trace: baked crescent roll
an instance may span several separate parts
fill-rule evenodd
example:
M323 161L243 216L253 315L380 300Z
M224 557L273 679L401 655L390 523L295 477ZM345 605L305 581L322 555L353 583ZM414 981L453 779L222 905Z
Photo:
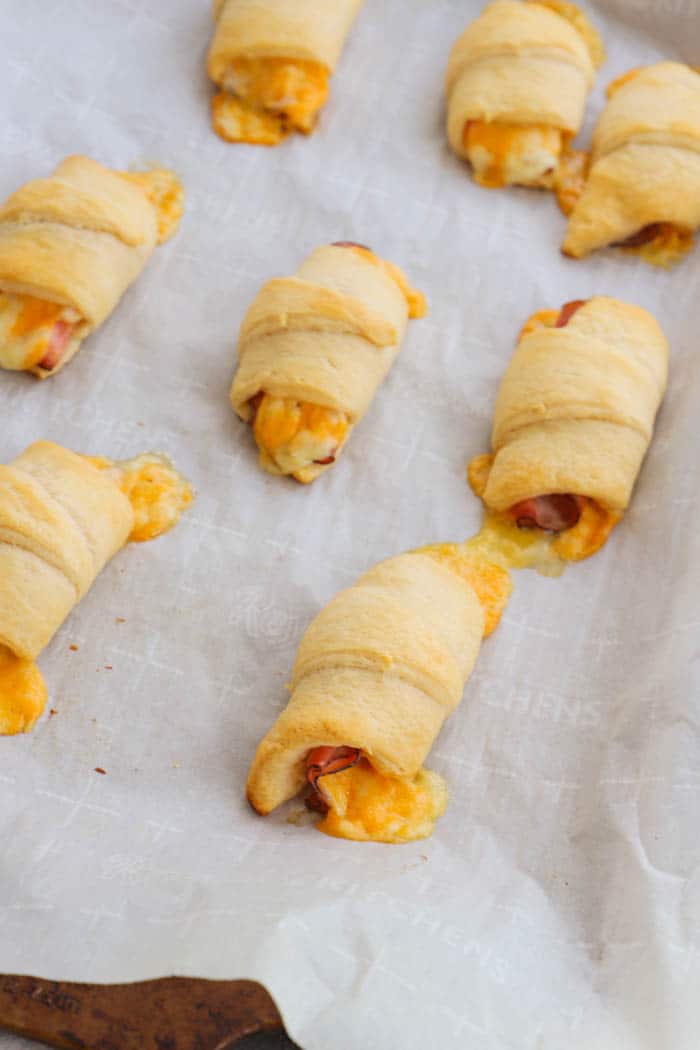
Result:
M446 806L447 790L441 777L421 767L444 721L458 704L477 657L486 622L474 575L474 565L466 558L461 562L458 545L445 545L390 558L365 573L352 587L339 593L310 624L299 646L292 677L290 701L257 750L248 778L248 797L255 810L265 815L309 784L309 805L324 812L321 830L340 837L396 842L427 836ZM504 605L510 590L508 575L500 571L497 585Z
M556 551L563 559L578 560L600 548L626 508L652 436L655 417L667 384L668 344L656 320L646 310L604 296L566 304L561 311L543 311L531 317L522 330L517 348L501 383L496 402L492 434L492 455L479 457L470 464L469 481L488 509L505 515L523 528L538 528L557 534Z
M313 130L318 113L327 100L330 78L336 68L346 37L364 0L303 0L214 0L215 33L208 55L207 68L211 80L222 89L212 100L213 129L227 141L275 146L294 130L307 134Z
M589 171L581 195L573 205L562 250L571 257L580 258L597 249L613 245L632 249L650 263L667 267L680 259L692 246L693 232L700 224L700 74L679 62L664 62L627 73L608 87L608 101L594 132Z
M230 393L231 402L239 417L252 425L260 451L260 465L270 473L291 475L300 482L311 482L334 462L350 433L364 415L376 391L399 352L409 317L422 317L426 311L424 296L410 287L401 271L362 246L344 242L315 249L292 277L273 279L263 286L242 322L238 344L238 365Z
M457 40L450 54L446 79L448 141L456 154L470 162L476 182L491 188L512 184L554 188L563 157L569 153L569 143L581 128L588 94L592 86L596 67L604 60L602 42L582 11L565 0L493 0Z
M149 539L173 526L192 497L191 489L164 457L150 453L131 461L91 460L45 440L35 443L7 466L0 465L0 734L29 730L42 712L47 694L39 672L33 663L76 604L84 596L105 564L127 541Z
M142 269L156 244L173 234L182 212L182 188L172 173L160 170L134 174L115 172L86 157L72 156L62 161L50 177L32 181L16 191L0 208L0 368L30 371L41 378L54 374L76 354L86 336L104 321Z

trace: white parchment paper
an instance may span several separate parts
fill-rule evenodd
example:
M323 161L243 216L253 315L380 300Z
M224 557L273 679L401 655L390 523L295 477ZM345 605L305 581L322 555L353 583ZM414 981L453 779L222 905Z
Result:
M0 740L0 970L76 980L132 980L172 973L259 978L276 998L291 1035L308 1050L458 1048L490 1050L697 1050L700 1027L700 677L699 542L700 249L669 275L608 252L576 264L559 256L565 222L548 194L480 190L445 146L441 83L449 46L480 8L480 0L368 0L349 40L317 133L270 150L225 145L210 132L204 58L210 32L208 4L194 0L2 0L0 196L50 170L66 153L83 152L118 168L149 160L177 168L187 187L187 211L178 237L160 249L109 320L63 373L41 384L24 375L0 374L0 456L5 462L39 436L88 452L124 457L152 448L166 450L197 486L198 500L176 532L118 555L40 659L56 712L26 737ZM522 572L500 630L484 645L462 705L437 741L429 764L449 779L452 803L431 840L401 847L349 844L285 822L288 810L260 820L244 802L244 780L256 744L286 701L285 685L302 631L324 602L375 561L424 543L464 538L478 529L481 510L463 480L468 457L487 448L493 398L521 323L532 311L597 292L640 303L655 313L672 342L671 384L631 508L603 552L554 581ZM337 239L358 239L402 265L430 300L430 317L411 325L404 351L337 466L308 489L259 472L251 436L227 405L237 326L261 282L291 271L313 246ZM696 0L604 0L589 10L604 34L609 56L590 103L587 132L602 107L604 84L630 67L670 56L700 64L700 8Z

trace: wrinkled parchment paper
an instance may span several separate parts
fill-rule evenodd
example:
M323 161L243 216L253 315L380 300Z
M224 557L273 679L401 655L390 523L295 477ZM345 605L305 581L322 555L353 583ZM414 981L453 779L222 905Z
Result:
M40 659L56 712L26 737L0 740L0 971L82 980L122 981L173 973L261 979L276 998L291 1035L308 1050L453 1048L485 1050L697 1050L700 1027L700 647L698 503L700 249L669 275L610 252L576 264L559 256L564 220L546 193L480 190L444 145L441 80L451 42L480 9L479 0L368 0L351 35L317 134L272 150L227 146L210 132L204 58L210 31L207 2L119 0L2 0L0 195L51 169L63 155L81 151L117 167L153 162L177 168L187 186L187 210L179 235L157 253L115 313L64 372L41 384L24 375L0 374L0 454L4 462L41 436L83 451L125 458L150 448L167 450L198 487L198 501L174 533L118 555ZM244 802L244 779L256 744L285 702L285 687L300 634L321 605L375 561L424 543L466 538L478 528L481 509L463 481L467 459L487 447L493 398L521 322L534 310L597 292L643 304L658 316L673 345L670 387L631 508L604 551L555 580L521 572L501 629L484 645L461 707L436 742L429 764L450 781L451 805L431 840L401 847L349 844L288 823L289 809L260 820ZM251 436L227 405L237 326L262 281L291 271L310 248L335 239L358 239L401 264L430 300L430 317L411 325L403 353L337 466L309 489L259 472ZM604 34L609 56L592 97L585 137L602 106L604 84L630 67L670 56L700 64L700 9L697 0L604 0L588 10ZM3 1050L22 1041L0 1037Z

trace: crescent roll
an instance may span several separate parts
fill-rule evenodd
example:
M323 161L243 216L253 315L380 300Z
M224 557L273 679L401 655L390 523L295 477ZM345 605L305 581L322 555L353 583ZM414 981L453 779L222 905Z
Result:
M481 594L498 592L498 606L504 605L511 588L508 574L489 566L485 575L453 544L400 555L380 563L332 600L310 624L300 643L292 675L291 699L258 748L248 778L248 799L259 814L266 814L308 786L307 805L325 814L319 829L344 838L397 842L427 836L447 804L447 789L441 777L421 767L443 723L459 703L477 656L486 627L493 630L497 617L489 624L488 599L482 607Z
M694 230L700 225L700 73L678 62L665 62L631 71L612 83L608 89L608 100L594 133L588 175L578 200L572 206L562 252L579 259L593 251L611 245L628 248L653 264L667 267L678 261L692 247Z
M128 541L149 539L173 526L191 500L191 489L164 457L152 453L119 464L106 459L91 460L50 442L39 440L8 465L0 465L0 734L29 730L42 712L47 693L34 662L73 608L86 593L104 566Z
M308 135L313 129L319 112L327 100L330 79L338 63L345 39L364 0L303 0L215 0L213 10L216 27L207 62L208 76L221 90L212 100L212 118L214 130L227 141L276 146L294 130Z
M242 420L251 423L260 452L260 465L270 473L290 475L300 482L310 483L334 462L351 432L364 415L376 391L399 352L409 318L423 316L426 311L424 296L410 287L402 272L364 247L344 242L315 249L292 277L276 278L264 285L243 320L238 341L238 365L230 392L232 406Z
M85 338L108 317L127 288L139 275L156 244L168 238L176 229L182 210L182 188L173 174L162 170L131 174L113 171L86 157L72 156L62 161L50 177L35 180L18 189L0 208L0 368L29 371L41 378L54 374L76 354Z
M563 160L570 155L569 144L581 128L587 98L593 83L596 69L604 57L602 42L582 11L565 0L493 0L456 41L449 58L446 79L448 141L454 153L470 162L476 182L489 188L513 184L554 189Z
M557 534L556 549L562 559L579 560L598 550L624 512L652 436L655 417L667 385L668 343L655 318L639 307L602 296L566 304L561 311L541 311L526 323L497 395L492 434L492 454L472 461L469 472L471 485L490 510L504 515L522 528L538 528Z

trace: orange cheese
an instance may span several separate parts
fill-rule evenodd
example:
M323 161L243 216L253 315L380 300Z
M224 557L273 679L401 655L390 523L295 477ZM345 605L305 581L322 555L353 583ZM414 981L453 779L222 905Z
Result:
M21 305L8 333L10 338L23 338L35 329L49 325L53 325L65 308L62 304L51 302L26 295L19 297Z
M495 121L470 120L464 124L463 143L474 168L474 178L479 184L488 188L500 188L519 181L533 185L549 186L553 179L564 142L564 134L560 129L547 125L518 125ZM526 161L527 155L538 152L551 159L539 173L533 171ZM485 156L487 162L483 164L476 161Z
M35 367L47 355L57 322L63 322L71 327L76 334L81 315L71 306L42 299L32 296L0 291L0 365L11 370L27 370Z
M12 735L30 731L43 711L47 700L47 689L37 665L32 661L17 657L5 646L0 645L0 735Z
M393 843L411 841L429 836L432 832L435 820L444 812L447 802L447 789L443 779L432 771L421 769L414 777L408 778L390 776L378 772L364 755L355 766L319 779L319 785L329 806L327 814L316 828L329 835L354 840Z
M584 497L584 505L579 520L575 526L558 534L549 533L537 528L520 528L507 513L487 511L480 532L469 542L476 548L481 548L499 563L510 568L534 568L546 575L558 575L563 571L565 562L582 560L596 553L604 544L621 516L601 506L592 499ZM475 494L482 499L493 458L492 453L475 457L469 464L467 475L470 486ZM550 313L557 317L559 311L541 311L529 320L533 321Z
M448 543L423 547L420 552L431 556L463 578L472 586L484 610L484 637L489 636L496 628L512 591L512 583L508 569L504 566L488 559L482 551L468 543Z
M586 498L579 520L575 526L552 537L551 546L552 551L565 561L575 561L582 560L596 553L604 545L613 529L621 519L622 516L604 508L591 499Z
M126 179L142 188L150 201L156 209L158 217L158 239L160 244L168 240L177 229L184 210L184 189L179 179L171 170L155 168L144 172L129 172L119 173Z
M252 108L235 96L221 91L212 98L212 125L217 134L226 141L256 145L275 146L284 140L292 130L285 125L278 115Z
M212 104L213 129L226 140L261 145L277 145L293 130L308 134L312 131L319 111L327 101L329 86L329 71L322 64L311 61L271 57L247 59L241 58L232 61L226 80L227 90L216 95Z
M346 415L326 406L263 394L257 406L253 423L254 436L262 453L270 457L280 471L291 475L301 482L308 480L304 472L311 465L335 456L344 443L349 430L349 422Z
M115 461L102 457L85 457L97 468L109 472L130 501L134 514L134 526L128 538L128 542L142 542L152 539L173 528L193 499L193 491L186 479L177 472L166 456L158 453L145 453L131 460Z
M650 238L642 243L634 245L618 245L622 250L638 256L648 263L661 268L668 269L672 267L682 259L693 247L694 239L692 231L679 228L671 223L659 223L654 225L654 233Z

